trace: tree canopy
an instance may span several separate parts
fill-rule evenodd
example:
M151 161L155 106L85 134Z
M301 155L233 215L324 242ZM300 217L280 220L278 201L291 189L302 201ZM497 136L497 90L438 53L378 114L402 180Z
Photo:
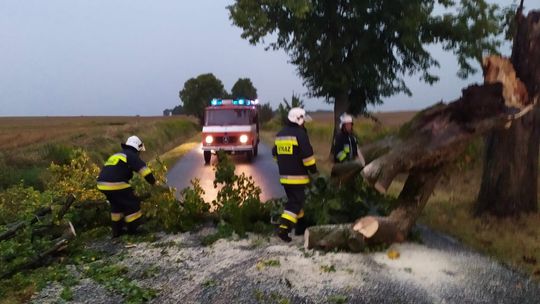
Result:
M232 23L242 29L242 36L252 44L264 43L264 38L269 38L268 48L285 50L309 89L312 96L323 97L329 102L334 102L335 117L348 110L354 114L362 113L368 104L383 103L381 98L403 92L410 95L410 90L404 80L404 76L418 74L422 80L431 84L439 79L430 68L439 64L426 48L430 44L440 43L446 51L451 51L457 56L460 69L459 76L464 77L474 71L473 60L480 61L484 52L495 53L499 43L496 37L501 33L503 16L498 7L483 0L462 0L458 2L447 0L306 0L289 1L267 0L237 0L228 7Z
M183 104L183 109L186 114L196 116L202 124L204 117L204 109L209 103L212 98L220 98L228 96L221 80L217 79L211 72L207 74L202 74L185 82L183 89L179 92L179 96Z
M250 99L252 100L257 99L257 90L254 86L252 82L249 78L239 78L233 86L231 90L231 94L233 99L243 98Z

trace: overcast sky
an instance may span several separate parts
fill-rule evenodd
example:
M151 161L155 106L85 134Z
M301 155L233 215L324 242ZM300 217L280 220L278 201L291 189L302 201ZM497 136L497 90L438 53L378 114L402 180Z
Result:
M0 0L0 116L143 115L161 115L163 110L179 104L178 92L188 79L203 73L212 73L222 80L228 92L238 78L249 77L253 81L262 102L270 102L275 108L285 97L289 100L292 93L305 94L307 90L283 51L265 51L263 46L253 46L241 38L239 29L232 26L225 8L233 0L90 0ZM480 74L463 81L456 78L457 62L453 56L432 48L442 66L438 71L442 81L431 87L418 82L415 77L407 80L414 97L398 96L387 99L385 104L371 110L380 111L419 109L441 100L449 101L459 96L461 88L472 82L480 82ZM330 106L319 100L305 98L308 110L329 109ZM490 2L505 5L511 4L513 0L494 0Z

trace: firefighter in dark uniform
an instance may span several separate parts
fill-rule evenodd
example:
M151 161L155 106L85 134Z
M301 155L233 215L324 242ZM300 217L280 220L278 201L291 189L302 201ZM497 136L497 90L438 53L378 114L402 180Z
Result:
M340 117L340 132L336 135L333 148L334 154L334 163L343 163L349 161L357 161L363 166L365 166L365 161L363 156L358 146L358 141L356 137L353 133L353 120L352 116L344 112Z
M155 184L156 181L151 171L143 160L139 156L140 151L146 151L143 142L136 136L132 136L127 139L126 144L121 144L122 151L109 157L101 171L97 180L97 187L107 198L111 206L112 233L113 237L121 236L124 223L126 224L128 233L133 234L137 232L137 228L141 222L141 201L134 193L129 181L133 176L133 172L137 172L142 176L151 184Z
M312 147L310 143L306 129L304 127L304 122L311 120L303 108L292 108L288 114L288 120L285 127L281 131L277 133L272 153L278 164L280 177L280 181L284 188L287 197L287 201L284 207L284 211L280 218L277 234L283 241L290 242L291 238L289 234L294 226L297 225L296 234L302 234L305 227L302 222L303 220L303 208L305 200L305 188L309 184L310 180L309 174L318 174Z

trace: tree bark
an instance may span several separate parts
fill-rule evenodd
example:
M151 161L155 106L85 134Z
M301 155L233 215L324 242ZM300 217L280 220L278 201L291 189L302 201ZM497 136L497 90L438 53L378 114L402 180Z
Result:
M327 251L338 249L342 249L354 252L359 252L365 248L364 237L362 234L354 230L352 224L342 224L338 225L326 225L309 227L304 234L305 243L304 244L305 249L317 249Z
M397 207L388 215L388 220L395 225L397 234L396 233L394 241L402 241L405 239L416 222L444 171L442 167L436 167L426 170L414 170L410 172L403 188L399 195L397 202ZM376 237L377 233L373 236Z
M475 208L475 215L488 213L500 216L511 216L526 212L538 212L537 188L540 129L540 112L537 108L512 125L508 130L494 130L485 138L485 151L482 181ZM511 61L516 71L516 75L524 83L530 103L537 104L540 93L540 11L533 11L525 18L519 9L516 17L517 27L517 33L515 37Z
M398 136L388 140L383 140L381 144L373 144L363 148L367 164L361 172L367 182L371 184L382 193L386 192L394 178L400 173L405 173L415 170L429 169L442 166L456 159L464 150L469 142L475 138L495 128L502 128L513 120L515 116L521 115L530 111L531 107L520 105L523 109L508 108L502 96L504 86L499 83L494 84L474 85L463 90L463 96L458 100L448 104L439 103L421 112L410 122L402 127Z

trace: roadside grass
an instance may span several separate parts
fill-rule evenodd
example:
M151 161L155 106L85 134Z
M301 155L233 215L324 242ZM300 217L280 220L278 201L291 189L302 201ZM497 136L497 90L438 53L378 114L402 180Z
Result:
M498 218L490 216L473 217L472 210L481 181L483 148L482 139L478 139L469 145L464 154L447 171L437 186L418 222L454 237L473 249L490 256L498 261L522 272L536 280L540 280L540 214L523 215L517 218ZM332 127L331 119L314 120L306 126L310 135L310 140L314 149L318 167L322 174L329 175L332 165L329 155ZM368 120L361 120L355 124L355 131L359 138L361 145L381 138L387 135L397 134L399 125L380 125ZM275 134L279 129L279 124L272 124L271 128L265 127L262 137L265 142L272 147ZM388 191L390 195L398 195L404 184L407 175L400 175L392 184Z
M185 142L166 152L161 155L160 158L169 169L173 165L182 157L187 153L193 149L200 145L200 132L198 134L189 139Z
M513 268L518 269L536 280L540 282L540 214L529 214L514 218L499 218L489 215L478 217L473 217L472 210L480 184L481 166L479 165L473 169L463 172L458 170L446 179L440 182L434 194L430 199L421 217L420 222L432 228L453 236L471 248L488 255Z

